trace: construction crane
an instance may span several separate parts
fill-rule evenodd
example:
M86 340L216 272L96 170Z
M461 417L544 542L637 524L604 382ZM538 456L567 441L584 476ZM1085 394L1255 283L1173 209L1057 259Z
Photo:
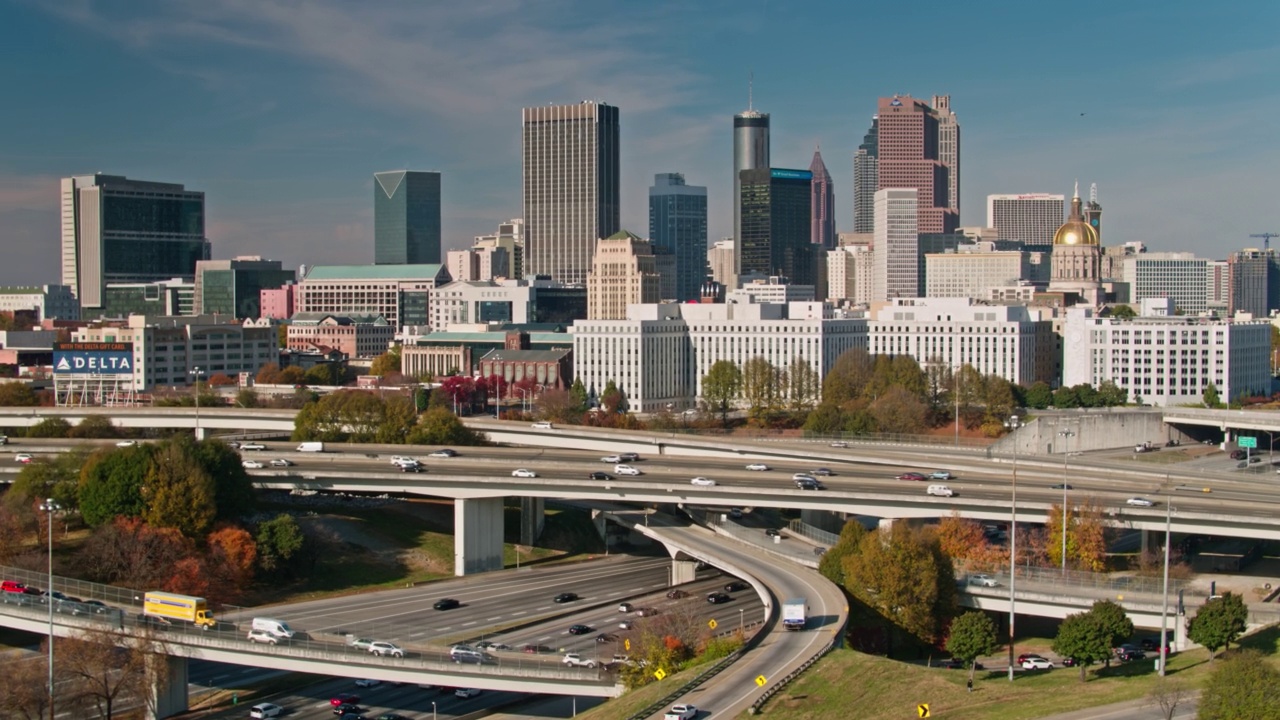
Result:
M1252 234L1248 237L1252 238L1264 240L1264 251L1269 249L1269 243L1271 238L1280 238L1280 233L1276 233L1266 232L1267 233Z

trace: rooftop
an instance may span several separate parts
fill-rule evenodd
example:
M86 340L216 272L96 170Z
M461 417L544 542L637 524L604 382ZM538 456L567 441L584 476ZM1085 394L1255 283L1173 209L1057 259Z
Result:
M343 265L313 266L307 273L305 280L435 280L445 268L440 264L410 264L376 265Z

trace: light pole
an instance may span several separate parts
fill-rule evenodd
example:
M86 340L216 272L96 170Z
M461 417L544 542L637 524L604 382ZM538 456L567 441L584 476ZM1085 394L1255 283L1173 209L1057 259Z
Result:
M433 720L437 720L437 709L435 701L431 701L432 708L432 712Z
M1015 635L1015 617L1016 545L1016 492L1017 470L1017 455L1018 445L1015 437L1017 430L1025 425L1020 421L1019 416L1013 415L1004 424L1010 431L1010 437L1014 438L1013 449L1013 465L1011 489L1011 503L1009 537L1010 563L1009 594L1009 648L1008 677L1011 683L1014 679L1015 649L1014 645Z
M53 498L49 498L41 504L39 509L48 514L48 587L45 596L48 607L48 692L49 714L50 720L54 720L54 626L53 614L54 610L52 554L53 544L53 526L54 514L63 508Z
M1067 547L1068 512L1067 504L1068 482L1068 455L1069 439L1076 434L1070 430L1060 430L1057 435L1064 438L1063 449L1063 501L1061 515L1061 564L1062 574L1065 578L1066 567Z
M1169 597L1168 593L1170 556L1171 522L1172 505L1170 501L1172 497L1169 491L1168 480L1166 475L1166 489L1165 493L1166 517L1163 577L1161 627L1159 658L1159 676L1164 677L1166 673L1168 640L1167 635L1167 628Z
M739 633L741 639L745 637L744 609L745 608L739 608L740 618L740 624Z
M195 398L196 416L196 426L195 431L196 439L200 440L200 424L199 420L200 398L200 378L203 372L201 367L195 366L187 373L196 378Z
M958 363L954 379L955 385L954 399L955 415L955 446L958 447L959 443L959 408L960 382L961 372L963 365Z

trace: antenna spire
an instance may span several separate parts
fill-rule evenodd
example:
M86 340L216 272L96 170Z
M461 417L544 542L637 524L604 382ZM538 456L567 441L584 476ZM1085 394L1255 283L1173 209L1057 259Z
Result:
M1077 179L1074 186L1073 195L1073 199L1079 199L1079 184Z
M749 111L753 110L753 87L754 75L753 71L749 71L749 96L748 109Z

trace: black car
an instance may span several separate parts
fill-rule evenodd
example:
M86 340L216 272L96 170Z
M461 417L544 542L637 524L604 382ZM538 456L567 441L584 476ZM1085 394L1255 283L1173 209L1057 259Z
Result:
M966 669L970 666L962 660L957 658L950 658L942 663L941 667L948 669ZM983 664L978 662L973 665L976 670L984 670L985 668Z
M411 465L407 464L400 465L400 470L405 473L419 473L423 471L422 465L415 464Z
M605 643L617 641L617 637L614 635L606 633L602 633L597 635L595 639L596 643Z
M731 596L723 592L713 592L708 594L706 598L707 602L713 604L719 604L728 602L732 599Z
M772 528L767 528L764 532L766 536L771 537L780 537L780 531L776 529Z
M461 604L459 600L452 598L444 598L437 601L432 605L435 610L446 610L460 607Z
M569 634L574 635L583 635L591 632L595 629L587 625L583 624L575 624L570 626L568 630Z
M1061 662L1064 667L1077 667L1079 663L1075 657L1067 656L1062 658Z
M748 584L741 581L733 581L726 584L723 588L724 592L736 592L748 589Z
M97 614L105 614L111 611L111 608L101 601L89 599L82 603L87 607L88 611Z
M1066 490L1070 491L1074 489L1070 484L1059 483L1050 486L1050 489L1059 490Z
M589 479L592 480L602 481L606 481L615 480L614 476L608 474L600 471L596 471L589 474Z
M363 710L357 705L348 703L344 703L333 707L333 714L340 716L344 716L349 714L356 715L360 714Z
M830 469L823 467L810 470L810 474L816 476L830 476L835 475Z
M665 594L668 599L682 599L688 597L688 593L685 591L677 589L672 589Z
M553 599L553 602L558 603L565 603L577 600L579 597L576 593L567 592L556 595Z

